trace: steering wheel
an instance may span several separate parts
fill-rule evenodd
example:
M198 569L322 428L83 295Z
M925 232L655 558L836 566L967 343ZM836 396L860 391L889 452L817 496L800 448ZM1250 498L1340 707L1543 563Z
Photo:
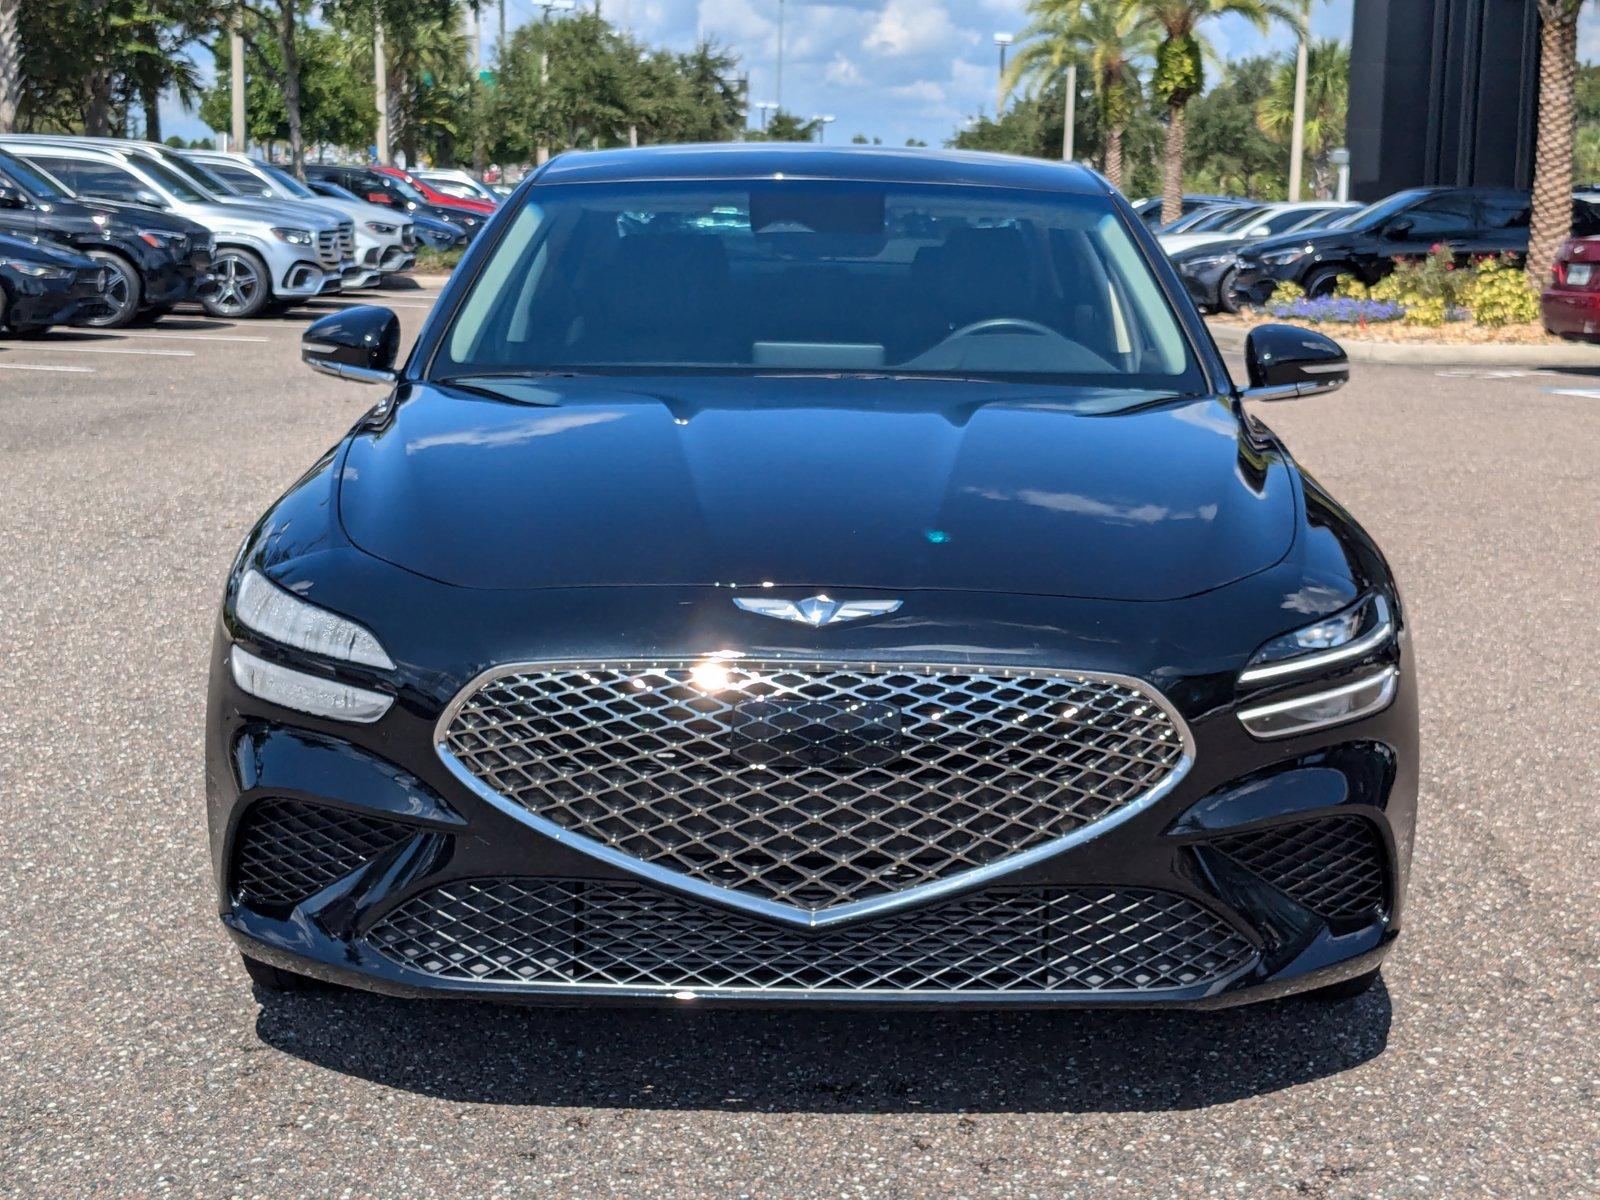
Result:
M1007 328L1016 329L1053 338L1060 341L1069 341L1057 331L1039 322L1019 317L994 317L973 322L947 335L943 340L948 341Z

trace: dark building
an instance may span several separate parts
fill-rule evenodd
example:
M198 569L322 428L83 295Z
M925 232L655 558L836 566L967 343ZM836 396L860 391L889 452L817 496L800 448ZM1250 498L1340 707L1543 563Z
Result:
M1371 201L1403 187L1432 184L1528 187L1532 180L1538 70L1538 22L1535 0L1355 0L1349 88L1348 132L1352 198Z

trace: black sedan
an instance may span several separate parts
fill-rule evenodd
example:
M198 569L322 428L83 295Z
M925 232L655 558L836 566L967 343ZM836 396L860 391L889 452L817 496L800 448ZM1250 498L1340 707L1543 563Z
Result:
M105 270L109 281L101 304L81 309L74 324L117 329L138 319L166 313L179 303L196 298L209 281L211 236L205 228L182 217L138 206L79 200L55 179L10 155L0 152L0 232L27 238L57 242L97 261Z
M1264 302L1279 282L1295 283L1314 298L1332 294L1340 279L1349 277L1371 285L1391 272L1397 259L1421 259L1436 246L1445 246L1463 261L1477 256L1527 253L1530 205L1530 193L1514 189L1432 187L1400 191L1315 231L1292 232L1256 241L1240 249L1234 287L1241 296L1254 303ZM1574 202L1574 231L1578 237L1600 232L1600 209L1582 200Z
M1282 326L1254 330L1241 393L1143 223L1100 178L1077 167L1002 157L751 145L582 153L551 160L465 255L402 367L394 314L366 306L327 317L306 331L302 354L317 370L382 387L379 402L254 525L226 582L212 661L205 773L219 912L258 986L288 989L326 980L397 994L578 1002L1225 1006L1304 990L1344 998L1368 987L1402 926L1417 788L1416 688L1404 605L1378 547L1244 406L1336 389L1348 367L1328 338Z
M54 325L72 323L84 310L93 310L103 303L109 275L104 267L90 259L69 250L0 233L0 332L35 333Z

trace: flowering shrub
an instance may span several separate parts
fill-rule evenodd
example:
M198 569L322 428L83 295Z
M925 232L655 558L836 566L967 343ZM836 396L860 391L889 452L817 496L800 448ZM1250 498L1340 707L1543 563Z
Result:
M1400 320L1406 311L1395 302L1339 296L1312 299L1303 297L1287 302L1280 301L1276 293L1266 307L1274 317L1316 324L1325 323L1354 324L1386 322Z
M1478 324L1495 327L1535 321L1539 314L1538 298L1528 285L1525 273L1511 255L1498 258L1485 258L1478 263L1464 292L1463 301Z

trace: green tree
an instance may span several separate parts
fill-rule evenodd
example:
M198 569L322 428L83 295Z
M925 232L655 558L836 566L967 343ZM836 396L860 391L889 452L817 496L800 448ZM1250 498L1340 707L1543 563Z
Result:
M820 120L803 120L793 113L780 109L773 113L765 129L750 135L752 140L783 142L806 142L815 140L822 124Z
M1228 64L1214 87L1190 103L1186 144L1185 189L1207 193L1241 194L1259 198L1282 198L1286 192L1284 145L1263 131L1257 116L1282 68L1283 60L1261 55Z
M1327 154L1345 142L1350 56L1348 46L1333 39L1313 41L1308 48L1304 118L1304 164L1316 195L1326 198L1332 191L1332 168ZM1259 127L1283 146L1291 145L1296 71L1292 56L1277 67L1269 89L1259 102L1256 116Z
M0 134L15 131L22 88L21 0L0 0Z
M1007 89L1024 83L1033 95L1059 81L1069 62L1086 65L1102 136L1102 169L1113 186L1123 187L1124 134L1140 101L1137 63L1154 55L1157 42L1154 30L1137 0L1030 0L1028 10L1032 19L1023 32L1023 42L1007 73Z
M362 71L365 47L353 35L333 27L302 24L296 39L304 51L301 71L302 131L307 144L324 143L343 146L366 146L375 134L376 117L369 60ZM288 116L283 94L275 80L283 68L275 44L267 43L261 47L261 56L270 63L272 70L246 71L247 136L258 144L288 141ZM198 116L213 129L227 129L231 123L231 52L227 38L221 38L216 53L215 85L203 93Z
M1161 33L1152 82L1156 97L1166 109L1167 128L1163 164L1163 221L1175 220L1180 213L1185 153L1186 120L1188 103L1204 90L1204 64L1203 27L1227 13L1242 16L1264 32L1277 19L1299 28L1301 13L1295 0L1140 0L1141 7Z

